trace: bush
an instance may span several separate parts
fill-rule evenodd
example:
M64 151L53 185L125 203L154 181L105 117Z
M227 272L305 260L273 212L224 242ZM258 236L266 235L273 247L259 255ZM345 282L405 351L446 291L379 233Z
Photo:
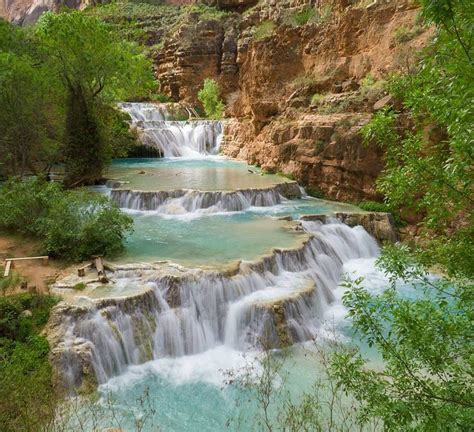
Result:
M390 212L390 209L388 205L384 203L377 202L371 201L365 201L358 204L358 207L366 211L381 212Z
M132 220L107 198L82 192L83 193L67 193L52 205L49 215L44 226L44 245L48 254L72 260L82 260L88 258L92 255L114 255L122 249L125 233L132 228Z
M408 28L403 26L398 28L395 32L394 35L394 39L398 44L409 42L423 32L423 30L420 26L416 25L412 29L408 29Z
M110 255L116 253L122 249L125 236L132 228L132 219L120 211L117 206L104 196L83 192L63 191L60 185L49 183L36 179L23 181L16 179L8 182L4 187L0 196L0 228L12 230L25 234L31 234L41 239L45 252L53 256L69 260L82 260L88 258L92 255Z
M55 404L57 399L51 383L51 367L48 361L49 346L47 340L39 335L48 319L51 308L57 303L58 299L52 296L41 296L26 294L21 294L16 296L0 297L0 422L3 431L33 431L42 430L46 423L53 418ZM23 314L27 309L31 314Z
M56 183L48 183L32 178L23 181L16 178L12 178L2 186L0 197L0 228L24 234L38 235L41 231L43 222L47 216L51 204L60 197L62 193L62 189L60 185Z
M306 7L301 10L296 12L293 12L290 16L290 24L296 26L302 26L306 24L312 20L315 17L316 13L315 9L311 7Z
M385 203L370 201L364 201L357 204L357 206L363 210L370 212L377 212L390 213L392 216L396 226L399 228L407 224L402 220L399 212L393 209Z
M271 36L272 35L274 30L275 30L275 24L273 21L267 20L262 22L254 29L253 36L255 40L259 40L264 39Z
M203 87L198 94L198 99L203 105L206 114L208 118L215 119L219 119L223 117L225 107L219 95L220 92L218 83L212 79L205 79Z

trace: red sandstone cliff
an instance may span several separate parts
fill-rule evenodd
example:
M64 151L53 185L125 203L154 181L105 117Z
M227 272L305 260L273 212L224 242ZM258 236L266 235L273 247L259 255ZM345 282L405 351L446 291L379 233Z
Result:
M391 101L385 97L382 78L389 73L409 66L415 52L426 43L429 33L416 26L418 9L409 1L352 2L347 0L264 0L242 15L232 14L221 20L202 20L198 15L189 17L174 34L168 38L156 60L158 77L164 91L175 99L196 103L196 95L205 77L212 77L219 81L228 106L227 115L233 119L227 122L224 153L259 165L272 172L279 171L292 176L315 191L331 198L354 201L379 198L375 191L375 181L383 167L383 156L377 148L362 146L359 131L375 111ZM319 16L304 25L293 25L289 19L305 7L315 8ZM268 25L267 34L255 36L262 25Z
M182 12L174 24L165 28L160 24L149 26L146 42L156 48L152 49L156 72L162 91L176 100L196 104L198 92L205 78L213 78L219 81L227 107L226 139L223 148L225 154L257 164L270 171L279 171L292 176L313 191L332 198L353 201L379 198L375 191L375 181L383 167L383 156L379 149L362 146L359 131L375 111L391 101L385 97L382 78L390 72L409 67L417 50L425 44L430 34L417 24L417 9L411 0L234 0L167 0L167 4L180 5L202 3L219 6L225 13ZM8 10L20 10L29 0L0 0L9 3ZM298 12L312 10L312 15L308 22L297 21ZM59 4L59 0L33 0L35 4ZM84 0L67 0L76 8L86 4Z

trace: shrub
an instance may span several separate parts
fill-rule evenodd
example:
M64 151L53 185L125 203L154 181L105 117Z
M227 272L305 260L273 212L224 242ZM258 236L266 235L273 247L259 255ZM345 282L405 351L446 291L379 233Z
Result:
M218 83L212 79L205 79L203 87L198 94L198 100L202 103L207 117L213 119L219 119L223 117L225 107L219 95L220 92Z
M14 178L4 184L1 190L0 199L0 228L18 232L24 234L38 235L41 230L41 226L48 213L51 203L58 199L62 193L61 186L56 183L48 183L31 178L24 181Z
M83 193L67 193L53 204L44 225L44 246L48 254L71 260L82 260L88 258L92 255L114 255L122 249L125 233L132 228L132 220L107 198L82 192Z
M253 36L255 40L259 40L264 39L271 36L273 33L275 29L275 24L274 22L269 20L265 20L255 27L255 29L253 33Z
M54 408L57 398L52 387L51 376L51 367L48 361L49 346L46 338L38 336L48 319L51 308L57 303L58 299L52 296L41 296L26 294L21 294L16 296L0 297L0 422L3 431L28 431L45 430L46 423L52 419L54 414ZM27 310L32 313L27 315L22 312Z
M394 211L390 206L385 203L370 201L364 201L357 204L357 206L363 210L370 212L377 212L390 213L393 217L395 223L398 228L405 225L400 216L399 212Z
M383 212L390 212L390 209L387 204L378 202L370 201L359 202L358 207L366 211Z
M80 283L75 284L72 288L77 291L82 291L86 288L86 284L84 282L80 282Z
M323 101L325 96L322 94L317 93L313 95L311 101L311 105L316 105L322 102Z
M294 79L291 83L291 88L296 89L294 90L306 87L312 87L316 85L318 81L317 80L314 76L302 74L294 78Z
M294 12L290 15L289 19L289 23L294 26L301 26L306 24L312 20L315 17L316 13L315 9L311 7L306 7L302 9L302 10Z
M394 40L398 43L404 43L408 42L413 39L420 34L423 30L420 26L416 25L412 29L408 29L408 28L403 26L398 28L395 32L394 35Z
M3 188L0 197L0 228L8 229L25 234L31 234L41 239L44 250L50 255L68 260L81 260L94 255L108 255L113 254L121 250L126 233L132 229L132 220L105 196L83 192L63 191L60 185L46 182L36 179L23 180L15 179L9 181Z

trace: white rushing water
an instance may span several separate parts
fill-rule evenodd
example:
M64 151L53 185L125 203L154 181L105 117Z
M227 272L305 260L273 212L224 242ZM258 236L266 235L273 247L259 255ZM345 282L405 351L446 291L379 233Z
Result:
M158 105L147 103L125 103L120 105L121 109L129 114L131 118L132 125L138 129L141 141L145 145L158 148L164 157L174 157L195 158L218 154L223 134L223 125L221 121L209 120L187 120L181 121L173 120L171 114L165 108Z
M122 208L137 210L154 211L158 213L176 215L188 213L208 213L233 212L247 210L252 207L271 207L280 204L284 199L283 194L290 192L292 197L298 197L301 192L296 183L275 186L267 189L252 189L233 191L210 191L180 190L152 192L115 189L111 190L111 198Z
M361 226L349 227L335 220L324 223L317 221L301 221L301 228L308 233L309 239L297 249L278 249L254 262L241 262L237 269L224 271L195 269L178 272L179 276L170 276L154 265L123 266L112 274L115 292L137 293L130 297L107 298L98 300L84 299L79 306L64 309L62 342L53 350L61 355L62 372L65 381L72 387L80 386L83 375L94 374L99 384L110 383L112 378L159 366L162 370L177 371L195 377L199 368L188 366L193 363L212 365L204 369L202 381L208 380L215 365L241 364L239 353L253 353L264 347L277 348L313 339L324 334L324 323L329 310L335 315L342 309L339 282L345 266L357 261L372 260L380 253L377 243ZM208 192L188 189L145 191L112 189L111 196L122 208L154 212L150 217L174 219L183 214L209 214L211 219L221 212L245 212L255 208L280 206L288 198L300 198L305 192L295 183L282 183L266 188ZM155 104L121 104L122 109L128 112L144 143L158 148L164 157L207 158L218 153L222 135L222 123L217 121L175 121L166 109ZM212 241L219 241L219 232L215 232Z
M281 250L257 263L243 263L236 274L228 275L216 272L199 272L179 278L164 277L151 270L119 272L114 276L119 284L145 286L152 288L149 293L136 299L104 302L86 309L78 319L70 319L66 343L73 347L79 341L90 347L91 363L99 383L104 383L112 377L124 372L129 365L137 365L153 359L193 355L223 346L233 350L245 351L258 349L263 344L274 347L305 341L317 336L325 312L336 300L335 293L344 264L353 259L376 257L378 253L377 242L361 227L351 228L341 223L304 222L304 229L314 236L300 250Z

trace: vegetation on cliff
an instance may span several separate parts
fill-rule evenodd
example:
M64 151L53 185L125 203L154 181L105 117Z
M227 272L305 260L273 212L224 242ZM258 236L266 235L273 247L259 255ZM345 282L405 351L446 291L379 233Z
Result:
M220 98L220 92L218 83L214 80L210 79L206 79L204 82L203 88L199 91L198 96L199 101L202 103L206 116L211 119L219 119L223 118L225 106Z
M377 184L390 208L421 215L418 232L420 237L418 244L386 247L379 261L380 266L390 277L392 285L385 293L375 297L364 289L362 280L348 284L349 290L344 299L355 328L370 346L374 346L384 359L384 371L376 372L369 368L359 352L338 355L333 366L340 384L362 403L361 420L379 416L388 430L447 430L468 430L474 413L473 374L472 364L473 279L472 253L474 235L472 214L473 202L473 111L474 47L471 36L474 9L472 2L443 0L435 2L423 0L423 14L428 23L436 26L436 37L432 45L427 48L417 68L411 74L393 77L389 84L391 92L403 101L404 111L400 113L390 109L379 112L363 130L366 141L374 141L386 149L386 167ZM398 288L407 284L414 285L418 295L413 299L399 297ZM434 268L443 273L443 278L434 278L427 273ZM397 121L403 119L414 126L410 129L402 129Z

